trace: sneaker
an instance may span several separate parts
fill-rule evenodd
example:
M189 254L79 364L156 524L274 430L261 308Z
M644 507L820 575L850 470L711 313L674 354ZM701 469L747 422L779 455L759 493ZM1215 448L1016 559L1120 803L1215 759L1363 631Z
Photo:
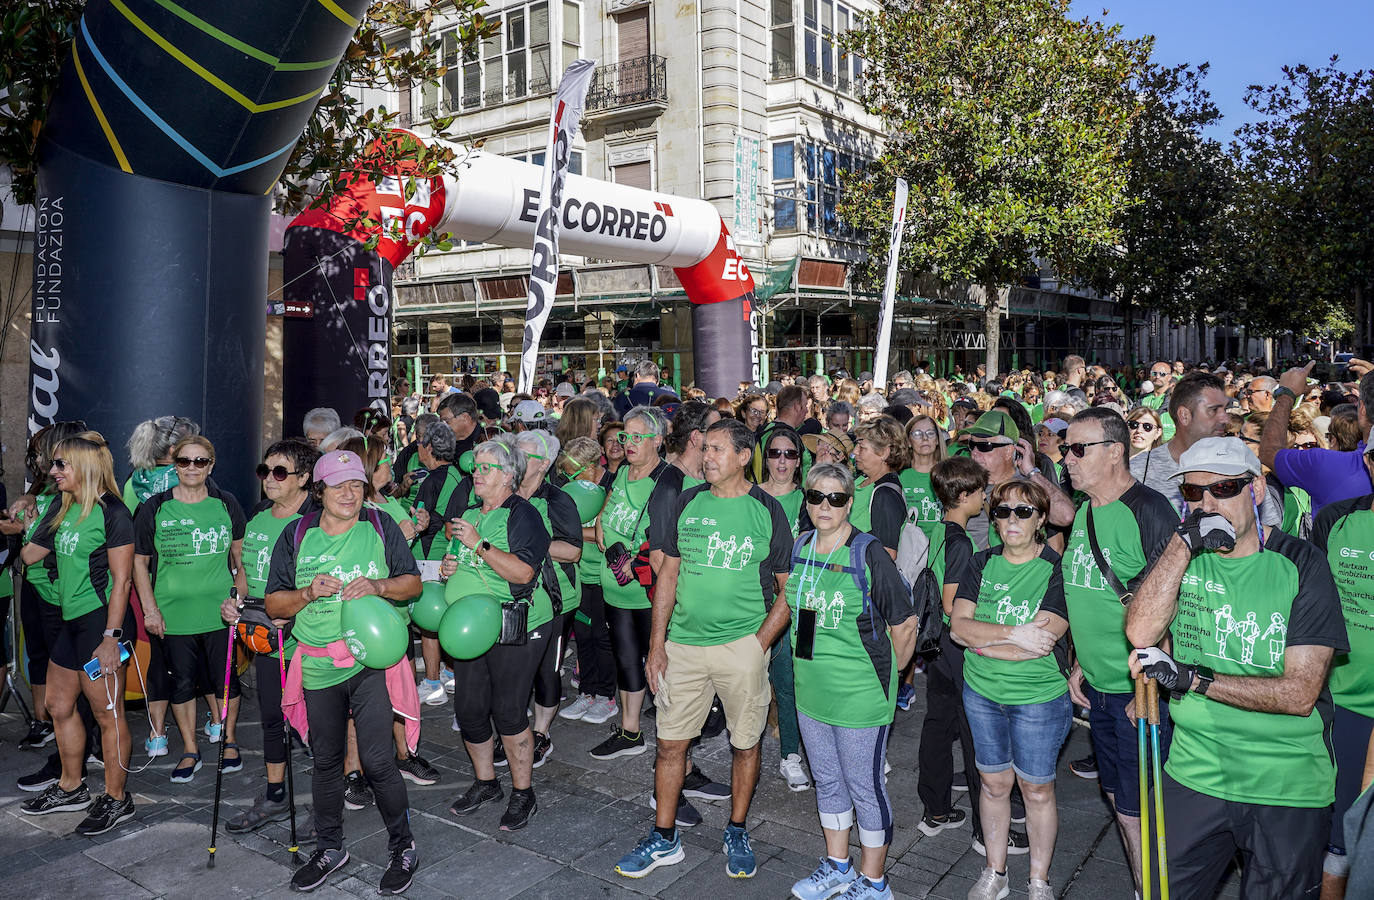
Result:
M313 891L325 882L329 875L348 863L350 857L345 849L317 849L306 863L295 872L291 880L291 889L302 892Z
M1069 765L1070 771L1078 777L1090 780L1097 780L1099 777L1099 771L1095 754L1091 754L1081 759L1072 761Z
M1010 895L1007 875L998 875L994 869L987 867L983 871L967 895L968 900L1002 900Z
M1053 890L1048 882L1040 879L1030 878L1027 885L1028 895L1028 900L1055 900L1055 895Z
M446 693L453 694L455 690L455 678L453 670L447 666L441 666L440 681Z
M955 772L952 777L951 787L954 792L967 793L969 789L967 778L964 772Z
M418 861L414 841L408 847L392 851L388 866L381 879L379 889L379 894L401 894L410 886Z
M899 688L898 698L896 704L897 708L903 711L908 711L915 697L915 690L912 684L902 683Z
M533 732L534 739L532 768L540 768L553 752L554 746L549 736L538 732Z
M223 724L215 721L212 713L207 712L207 720L203 730L207 740L211 743L217 743L221 740L223 732Z
M791 889L791 894L799 900L826 900L841 893L859 877L857 866L851 861L848 868L842 872L829 857L822 857L818 868L807 877L796 882Z
M200 754L188 754L183 754L170 776L170 780L174 783L188 783L192 781L195 773L201 769L203 764ZM192 762L186 764L187 759Z
M230 819L226 824L226 830L232 834L241 834L255 831L272 822L285 821L289 818L290 806L288 799L284 798L279 801L270 800L264 793L255 799L251 808Z
M40 794L24 802L21 806L21 812L26 815L42 815L59 812L85 811L91 804L91 796L84 781L73 791L65 791L55 781Z
M54 753L37 772L18 778L16 784L19 789L28 792L41 792L58 783L61 775L61 766L60 761Z
M444 689L442 682L438 679L426 679L421 681L418 687L419 700L422 704L430 706L440 706L445 704L448 696Z
M514 831L522 829L527 826L530 820L536 813L538 808L533 789L513 789L507 808L500 820L500 829L504 831Z
M1010 797L1010 808L1011 822L1014 824L1024 824L1026 820L1026 813L1023 799L1019 789L1014 788Z
M20 750L34 750L45 746L55 740L55 734L51 722L40 720L34 720L30 726L28 733L18 744Z
M371 792L361 772L356 770L345 777L346 785L344 795L344 804L347 809L354 810L360 810L372 804L373 800Z
M727 876L734 878L752 878L757 870L756 858L746 829L726 824L723 837L723 851L727 857Z
M453 802L449 807L449 811L457 815L468 815L487 803L499 800L504 797L504 793L498 782L494 779L490 781L474 780L466 792Z
M404 760L398 760L397 765L402 777L418 785L424 786L433 785L440 780L440 773L423 758L411 754Z
M939 835L942 831L959 827L965 822L967 815L962 809L952 808L950 812L942 816L926 814L918 825L919 830L927 836Z
M893 895L889 881L884 878L882 887L880 888L865 876L859 876L841 896L839 900L892 900Z
M558 712L558 717L563 719L572 721L581 720L596 702L598 698L588 694L581 694L578 698Z
M592 724L603 724L611 719L619 717L620 711L616 699L612 697L594 697L594 702L582 717L582 721Z
M1024 855L1029 853L1029 841L1027 835L1023 832L1009 830L1007 855ZM986 850L982 840L982 835L973 835L972 844L972 849L980 855L986 857Z
M690 798L714 801L730 798L731 792L729 787L710 780L695 764L683 780L682 795Z
M783 758L780 763L780 772L786 782L789 789L794 792L801 792L810 789L812 785L802 764L802 760L799 754L793 753Z
M157 758L168 754L168 738L166 734L160 735L155 735L151 734L145 741L145 749L149 758Z
M675 817L675 825L684 828L695 827L703 822L703 818L699 812L685 797L680 795ZM651 809L657 811L656 796L651 795L650 800Z
M658 867L680 863L685 857L680 837L675 830L672 839L665 838L655 830L651 830L649 835L638 842L634 849L620 859L614 867L616 873L628 878L643 878Z
M126 791L123 799L116 801L107 794L101 794L95 801L86 817L76 826L74 833L86 836L95 836L109 831L134 817L135 809L131 795Z
M495 766L502 767L508 766L508 759L502 738L499 734L494 737L493 744L493 763Z
M644 753L647 749L642 731L632 736L622 728L617 726L613 730L611 736L588 752L594 759L605 760L638 755Z

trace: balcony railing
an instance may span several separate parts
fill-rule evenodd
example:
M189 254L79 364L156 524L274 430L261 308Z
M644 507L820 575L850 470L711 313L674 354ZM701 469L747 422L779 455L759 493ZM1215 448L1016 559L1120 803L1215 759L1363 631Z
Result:
M666 108L668 98L668 92L666 72L666 59L655 54L598 67L588 93L586 107L589 112L604 111L647 104L660 104Z

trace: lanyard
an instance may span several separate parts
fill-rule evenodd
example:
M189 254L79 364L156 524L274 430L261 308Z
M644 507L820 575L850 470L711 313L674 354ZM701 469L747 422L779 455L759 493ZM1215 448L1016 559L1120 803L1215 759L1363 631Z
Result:
M848 545L843 541L838 542L827 555L823 563L816 563L814 559L816 545L818 541L818 533L813 531L813 538L809 545L812 550L812 559L802 559L803 569L798 578L798 585L795 594L795 613L799 615L801 608L803 590L808 572L812 570L818 569L822 572L829 570L831 559L834 553L839 547ZM819 574L812 574L810 581L813 592L819 583Z

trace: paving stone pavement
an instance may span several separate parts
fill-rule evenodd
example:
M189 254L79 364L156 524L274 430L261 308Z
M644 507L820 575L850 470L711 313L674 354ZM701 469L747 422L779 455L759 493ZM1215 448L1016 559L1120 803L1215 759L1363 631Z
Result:
M651 826L652 752L602 763L586 752L605 737L611 726L556 720L552 730L555 752L533 779L540 810L528 828L515 834L498 831L501 805L492 804L461 820L446 809L471 781L471 766L451 724L451 706L425 707L420 751L443 775L439 784L422 788L407 782L420 865L407 897L484 900L653 896L689 900L742 900L789 897L791 883L809 873L824 850L813 791L790 793L778 772L778 740L765 737L761 779L748 822L759 863L757 877L746 881L727 878L719 839L729 811L726 804L697 802L705 824L684 832L687 859L634 882L616 875L611 867ZM92 840L71 834L81 813L21 816L15 778L39 768L45 755L16 749L26 727L12 704L0 716L0 897L101 898L273 898L290 896L289 832L284 822L239 837L224 833L222 824L264 788L260 726L253 720L238 726L246 765L242 772L225 776L216 869L205 868L215 783L212 756L191 784L172 784L168 778L181 745L173 732L170 753L128 778L138 810L134 820ZM887 871L896 897L962 900L984 863L971 848L968 826L927 838L916 827L922 813L916 790L917 749L924 706L923 682L918 678L917 701L909 712L898 711L889 750L896 828ZM1097 783L1070 775L1068 761L1087 754L1088 732L1076 724L1061 757L1058 786L1059 834L1050 876L1057 895L1072 900L1130 900L1133 894L1120 843ZM374 897L386 860L386 836L375 808L345 812L345 834L352 861L314 896L324 898ZM694 759L711 778L728 783L730 750L725 734L703 742ZM141 708L127 713L135 749L131 769L144 766L147 723ZM298 804L309 804L310 762L298 750L294 756ZM1025 896L1028 856L1009 860L1012 896ZM1234 871L1218 896L1230 900L1240 895ZM252 681L245 685L245 714L257 718ZM104 785L97 768L87 780L94 794ZM497 769L509 789L507 769Z

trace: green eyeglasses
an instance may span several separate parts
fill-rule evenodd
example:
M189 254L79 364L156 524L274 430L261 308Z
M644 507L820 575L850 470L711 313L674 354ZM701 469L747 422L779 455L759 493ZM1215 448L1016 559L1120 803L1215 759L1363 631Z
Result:
M652 434L627 432L622 431L617 433L617 441L623 445L628 444L638 445L655 436Z
M486 475L493 471L504 471L505 467L501 464L489 463L484 462L475 464L474 469L474 473L479 474Z
M590 467L587 465L582 465L569 474L565 469L564 474L567 477L569 481L576 481L580 475Z

